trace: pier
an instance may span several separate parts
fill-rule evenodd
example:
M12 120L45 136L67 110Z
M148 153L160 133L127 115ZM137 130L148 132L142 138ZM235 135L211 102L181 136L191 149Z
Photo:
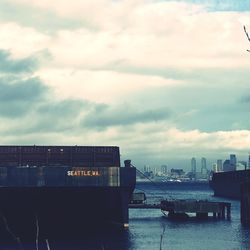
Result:
M168 212L168 216L172 218L184 218L188 217L186 213L195 213L197 218L203 219L208 217L212 213L213 218L222 219L226 219L224 218L231 219L231 203L225 202L215 202L204 200L162 200L159 204L145 204L147 203L139 204L129 204L129 208L134 209L160 209L163 213Z

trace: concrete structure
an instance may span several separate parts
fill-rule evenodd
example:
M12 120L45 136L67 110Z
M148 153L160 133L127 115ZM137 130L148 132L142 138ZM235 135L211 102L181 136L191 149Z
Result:
M186 213L195 213L197 218L202 219L208 218L210 212L214 218L223 219L228 218L226 219L231 219L231 203L223 202L212 202L204 200L205 201L199 200L173 200L163 200L157 204L129 204L129 209L161 209L162 212L168 212L168 216L171 218L184 219L188 218L188 214L187 216Z
M226 213L227 211L227 219L231 219L231 203L223 202L212 202L204 200L205 201L199 200L173 200L167 201L169 200L164 200L162 201L161 202L161 210L169 212L169 215L173 218L179 218L179 216L188 213L195 213L197 218L207 218L209 213L212 213L214 218L225 219L226 215L225 211ZM182 216L181 216L180 218L186 218ZM177 217L172 217L175 215Z

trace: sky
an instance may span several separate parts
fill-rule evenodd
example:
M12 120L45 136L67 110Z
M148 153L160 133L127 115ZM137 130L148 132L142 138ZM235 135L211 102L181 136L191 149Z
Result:
M187 0L179 1L155 0L42 0L0 0L0 136L2 145L112 145L120 147L122 159L130 158L135 166L141 168L145 165L158 166L164 164L175 167L191 168L189 160L193 157L206 157L210 163L218 159L226 159L230 153L234 153L242 160L246 160L250 151L250 52L250 44L243 30L243 25L250 32L250 1Z

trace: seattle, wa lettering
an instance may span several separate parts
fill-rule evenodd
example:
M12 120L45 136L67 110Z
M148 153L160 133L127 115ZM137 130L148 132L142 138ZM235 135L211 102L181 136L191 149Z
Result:
M100 171L96 170L78 170L74 171L67 171L67 176L77 176L75 177L84 176L99 176L101 175Z

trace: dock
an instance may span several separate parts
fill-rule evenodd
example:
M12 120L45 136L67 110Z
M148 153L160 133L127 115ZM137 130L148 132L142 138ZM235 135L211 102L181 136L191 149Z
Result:
M129 208L134 209L160 209L163 213L168 212L168 216L172 218L183 218L188 217L187 213L195 213L197 218L203 219L208 217L212 213L213 218L222 219L231 219L231 203L225 202L216 202L204 200L163 200L159 203L155 204L145 204L147 203L139 204L129 204Z

